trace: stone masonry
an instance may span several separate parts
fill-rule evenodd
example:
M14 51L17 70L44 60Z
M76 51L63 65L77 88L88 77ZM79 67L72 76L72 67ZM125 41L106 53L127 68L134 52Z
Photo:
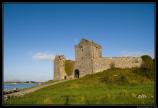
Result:
M68 78L74 78L75 71L78 70L79 72L80 77L82 77L88 74L93 74L105 70L109 69L113 65L116 67L121 68L125 68L140 67L142 63L142 61L141 57L106 57L102 57L102 47L94 42L85 39L81 39L80 43L77 45L75 45L75 58L74 65L72 73L71 71L72 74L68 76L65 71L65 63L64 63L66 59L64 56L65 55L58 55L55 57L54 64L54 80L60 80L65 78L65 76Z

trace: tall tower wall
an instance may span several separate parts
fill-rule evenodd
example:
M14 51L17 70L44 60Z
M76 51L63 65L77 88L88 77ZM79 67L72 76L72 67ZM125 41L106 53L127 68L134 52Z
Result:
M65 75L66 77L65 66L65 57L62 55L57 55L54 60L54 80L59 80L64 79Z
M101 46L93 42L89 41L85 39L82 39L78 45L75 45L75 58L76 60L75 65L75 69L79 69L81 77L82 76L83 76L87 74L91 74L95 72L96 68L95 66L95 62L98 62L98 59L102 57L101 48Z

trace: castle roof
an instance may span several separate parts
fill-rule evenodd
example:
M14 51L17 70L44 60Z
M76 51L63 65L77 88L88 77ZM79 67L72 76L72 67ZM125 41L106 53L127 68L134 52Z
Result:
M81 39L79 44L81 45L85 43L89 44L93 44L92 45L97 47L100 48L101 48L101 46L93 41L89 41L89 40L82 38L84 39Z

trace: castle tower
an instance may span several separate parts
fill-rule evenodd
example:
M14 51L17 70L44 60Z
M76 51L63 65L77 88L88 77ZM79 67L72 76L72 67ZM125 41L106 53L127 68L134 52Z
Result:
M77 45L75 45L75 61L76 59L75 66L75 70L73 71L78 70L80 72L80 76L83 76L87 74L91 74L95 73L96 67L95 65L98 59L101 58L102 58L101 46L93 42L89 41L85 39L81 39L80 43Z
M54 64L54 80L59 80L64 79L65 75L66 77L65 66L65 59L64 55L57 55L56 57L55 55Z
M141 57L111 57L113 58L106 57L102 57L102 47L94 42L85 39L81 39L80 43L76 45L75 46L75 61L69 60L65 60L67 59L63 56L65 55L58 55L55 57L54 64L54 80L58 80L76 78L82 77L88 74L92 74L106 70L112 67L112 63L114 66L115 67L122 68L126 68L139 67L142 65L142 61Z

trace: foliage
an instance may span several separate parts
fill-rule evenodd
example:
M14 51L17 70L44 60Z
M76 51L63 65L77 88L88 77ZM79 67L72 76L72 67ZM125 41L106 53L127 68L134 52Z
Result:
M99 77L99 81L102 83L107 84L115 84L119 85L132 84L139 84L141 83L144 84L142 83L146 84L151 82L151 80L147 77L146 73L147 73L146 69L144 70L141 68L135 68L127 69L129 68L124 69L118 68L113 68L115 69L110 69L103 72L105 74L103 74Z
M119 80L120 84L128 84L128 80L126 76L122 75L119 77Z
M72 74L74 67L74 61L68 60L66 60L65 63L65 72L66 72L68 76L72 75Z
M151 58L151 57L147 55L145 55L141 56L141 57L143 61L141 68L146 76L151 79L154 80L154 76L155 72L154 74L155 70L155 60Z
M115 68L115 64L112 62L110 65L111 70L113 68Z
M141 56L141 57L143 61L142 66L142 68L150 69L151 71L154 67L153 59L149 56L148 55L145 55Z

